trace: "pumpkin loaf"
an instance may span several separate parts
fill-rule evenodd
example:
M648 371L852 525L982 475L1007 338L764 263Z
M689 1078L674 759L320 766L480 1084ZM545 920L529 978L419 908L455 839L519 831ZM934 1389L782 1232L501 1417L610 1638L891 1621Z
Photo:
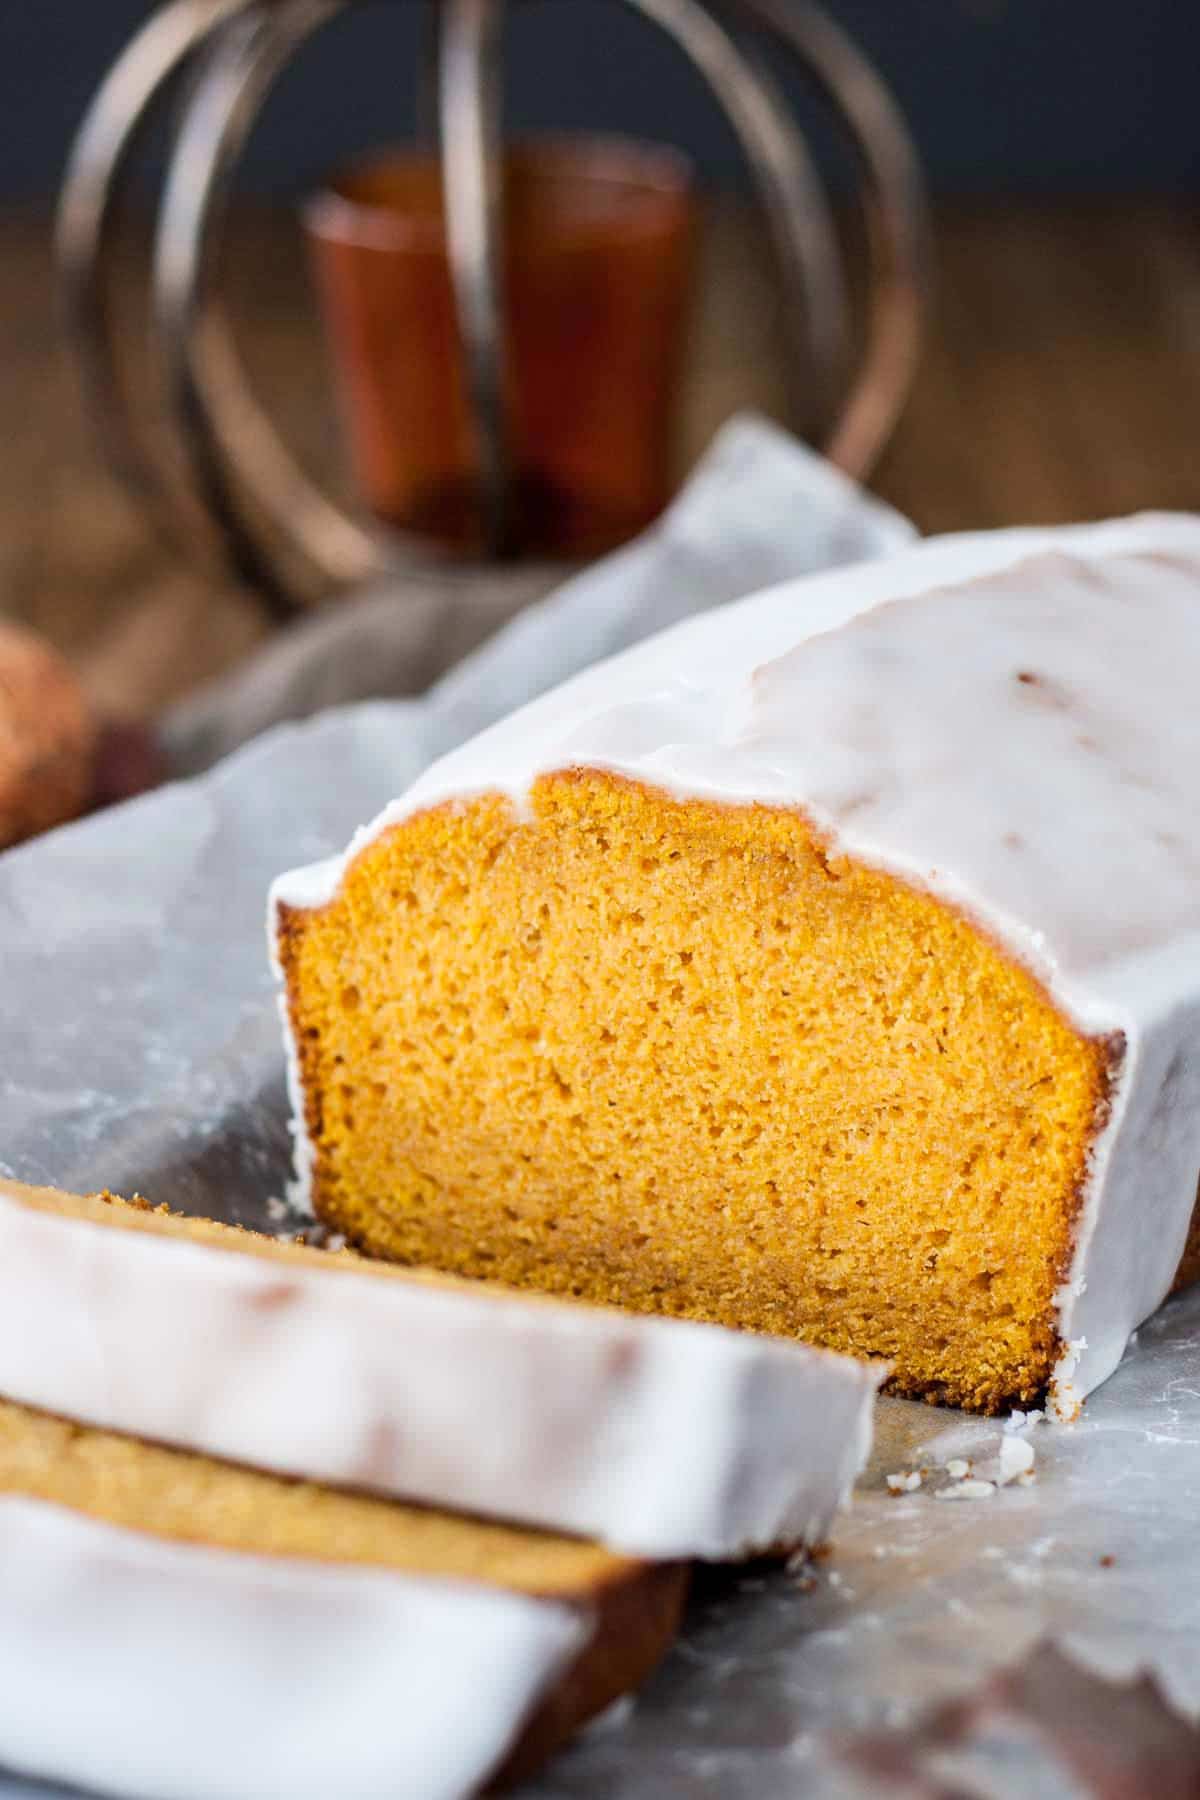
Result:
M885 1371L800 1345L671 1320L643 1318L392 1267L100 1195L82 1197L0 1181L0 1394L83 1421L286 1473L593 1537L636 1555L725 1559L770 1548L821 1542L869 1452L874 1394Z
M784 1334L893 1362L895 1390L988 1411L1044 1393L1067 1412L1116 1366L1131 1332L1200 1261L1190 1230L1200 1165L1200 520L1153 516L1101 526L936 539L876 562L801 581L698 618L578 677L437 763L334 860L281 878L273 893L274 945L285 994L302 1181L318 1214L372 1253L599 1301Z
M624 1559L581 1541L532 1533L293 1482L79 1426L2 1401L0 1405L0 1763L38 1775L147 1800L326 1800L331 1796L456 1800L498 1774L525 1771L586 1719L643 1678L668 1648L678 1622L687 1577L683 1568Z

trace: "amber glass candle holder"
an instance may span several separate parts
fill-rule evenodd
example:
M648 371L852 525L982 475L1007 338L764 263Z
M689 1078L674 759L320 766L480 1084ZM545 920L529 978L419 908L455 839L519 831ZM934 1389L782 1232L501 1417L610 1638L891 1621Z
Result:
M542 140L510 151L504 180L504 378L512 479L510 537L518 550L582 557L622 541L654 519L669 498L671 438L694 253L696 210L688 163L672 150L615 139ZM307 204L305 219L353 473L367 505L385 523L468 552L486 542L477 439L456 321L447 253L438 162L420 153L389 152L342 174Z

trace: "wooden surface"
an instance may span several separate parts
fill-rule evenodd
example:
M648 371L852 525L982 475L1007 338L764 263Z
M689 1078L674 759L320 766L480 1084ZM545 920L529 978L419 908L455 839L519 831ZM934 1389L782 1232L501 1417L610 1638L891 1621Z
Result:
M917 388L872 484L927 531L1094 517L1150 506L1200 508L1200 229L1183 207L1129 206L1110 209L950 213L938 219L939 296ZM67 650L97 702L120 716L142 716L237 661L271 631L254 597L220 574L191 568L155 533L95 456L57 328L45 222L8 218L0 226L0 612L29 621ZM241 222L230 254L230 305L261 390L313 468L332 474L333 430L318 337L292 226L282 217ZM742 223L725 217L711 233L682 419L681 468L695 458L721 419L743 404L779 413L782 392L773 289Z

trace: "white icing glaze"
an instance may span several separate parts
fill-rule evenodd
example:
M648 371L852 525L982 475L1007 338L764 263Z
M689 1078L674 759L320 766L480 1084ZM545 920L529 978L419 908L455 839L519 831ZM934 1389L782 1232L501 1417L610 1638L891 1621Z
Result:
M94 1424L277 1471L593 1537L633 1555L724 1558L783 1542L819 1543L867 1458L874 1394L886 1370L802 1346L681 1321L635 1316L473 1285L449 1286L332 1264L324 1268L46 1212L21 1201L21 1190L0 1180L0 1391L15 1400Z
M120 1529L64 1508L13 1494L0 1494L0 1762L25 1772L139 1800L324 1800L339 1794L359 1800L454 1800L474 1792L507 1752L542 1694L568 1667L589 1635L587 1616L563 1604L496 1589L384 1570L224 1551Z
M834 847L904 876L971 914L1038 974L1067 1015L1091 1034L1123 1033L1126 1049L1108 1124L1094 1151L1070 1275L1059 1298L1061 1338L1071 1346L1059 1370L1057 1404L1067 1410L1115 1368L1130 1333L1164 1298L1179 1260L1200 1172L1200 811L1194 800L1200 754L1195 688L1200 665L1200 520L1153 514L1101 525L936 538L885 559L794 582L684 624L578 677L441 760L352 842L344 857L280 878L273 897L295 907L325 904L362 845L418 809L488 791L503 791L521 809L538 774L570 766L602 767L682 796L799 807L828 831Z

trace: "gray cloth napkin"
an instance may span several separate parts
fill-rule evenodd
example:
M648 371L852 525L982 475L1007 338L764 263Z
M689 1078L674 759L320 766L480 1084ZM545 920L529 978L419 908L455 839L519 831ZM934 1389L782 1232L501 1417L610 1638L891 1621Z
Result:
M480 654L467 656L499 626L559 583L562 572L545 567L473 570L447 568L390 583L291 629L232 676L207 687L169 712L161 730L173 774L195 774L270 726L353 701L419 693L466 657L429 695L429 705L446 717L446 748L586 665L684 617L793 576L885 553L915 536L911 526L780 429L756 417L741 417L724 427L666 516L638 540L570 580L544 605L534 606Z

